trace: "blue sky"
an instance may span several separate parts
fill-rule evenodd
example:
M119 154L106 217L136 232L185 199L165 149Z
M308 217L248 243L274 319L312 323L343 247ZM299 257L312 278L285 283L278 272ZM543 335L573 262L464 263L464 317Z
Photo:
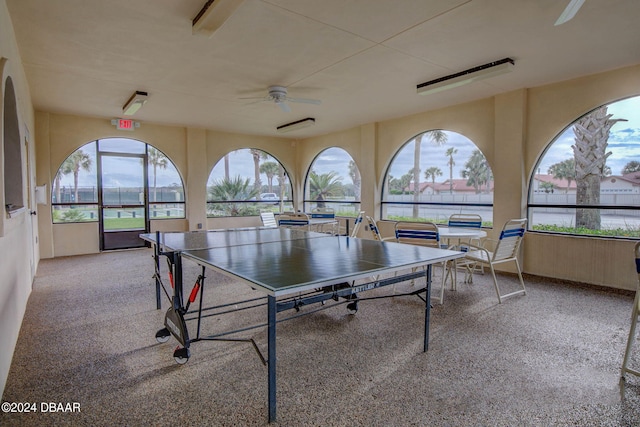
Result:
M446 143L439 146L428 139L423 139L421 146L421 159L420 163L421 175L421 181L425 181L424 172L431 167L438 167L441 171L443 175L436 178L436 182L441 182L449 178L449 168L448 164L449 157L444 154L451 148L455 148L457 151L453 156L454 161L453 172L453 179L459 178L466 162L477 147L469 139L462 135L454 132L446 131L448 138ZM413 140L401 149L393 160L390 166L389 173L395 178L399 178L409 172L414 166L414 155L415 145Z
M622 118L628 121L616 123L611 130L608 148L613 153L606 162L614 175L619 174L626 163L633 160L640 161L640 96L616 102L608 106L608 112L613 115L613 119ZM449 169L445 152L452 147L458 150L454 157L453 178L461 178L460 173L471 154L476 148L475 144L464 136L453 132L447 132L448 140L444 145L438 146L428 141L423 141L421 148L421 180L426 169L432 166L438 166L444 174L435 180L441 182L449 178ZM337 172L343 177L342 182L351 185L351 179L348 174L348 165L351 158L346 151L334 147L324 151L314 162L314 168L318 173ZM574 156L571 146L574 142L573 128L568 127L546 151L538 167L541 173L547 173L548 167ZM253 159L248 148L231 153L231 176L239 175L250 178L253 182ZM399 178L413 168L413 142L409 142L401 149L393 160L390 169L391 176ZM178 173L171 164L167 169L157 171L157 186L165 186L181 182ZM109 142L114 150L125 150L129 152L142 152L138 149L144 146L142 142L125 139L114 139ZM112 175L105 185L133 185L127 171L130 166L123 163L117 172ZM95 155L92 155L92 173L81 172L79 181L81 186L95 186ZM215 179L224 176L222 159L211 177ZM73 185L73 175L66 175L60 184L68 187ZM84 147L86 154L95 153L94 143ZM266 176L262 175L262 182L266 184Z
M611 169L613 175L620 175L623 167L630 161L640 161L640 96L620 101L609 105L608 113L613 114L612 119L626 119L626 122L618 122L611 129L607 150L613 153L607 158L607 164ZM574 136L573 129L569 126L548 149L539 165L540 173L546 174L551 165L573 157L573 151L571 147L574 143Z

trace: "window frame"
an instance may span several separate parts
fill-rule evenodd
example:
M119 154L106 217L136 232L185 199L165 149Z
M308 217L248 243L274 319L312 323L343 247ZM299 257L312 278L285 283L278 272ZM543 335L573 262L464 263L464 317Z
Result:
M163 201L157 202L152 202L149 195L153 188L149 185L150 171L146 174L147 186L147 214L147 221L156 221L182 219L186 218L186 196L185 192L184 181L178 169L170 158L163 152L151 144L133 138L119 137L108 137L106 138L100 138L86 143L72 151L63 161L56 172L60 170L66 160L77 151L91 144L95 144L93 156L94 161L98 162L101 155L113 155L126 157L132 154L132 157L137 157L135 153L130 153L122 151L115 151L107 149L102 150L100 147L100 141L115 139L129 139L140 143L144 145L144 155L147 162L150 148L157 150L160 153L170 162L178 175L182 189L182 200L173 201L167 202ZM53 224L94 223L99 222L99 214L101 202L100 197L99 167L96 165L95 171L96 179L96 184L94 188L95 197L94 201L84 201L54 202L55 190L55 186L52 182L52 189L50 199ZM54 212L56 206L73 209L74 206L91 207L95 207L96 214L88 219L84 220L56 221ZM183 213L178 216L172 216L162 217L152 216L152 206L165 204L175 204L183 207L177 210Z
M212 167L207 177L206 188L206 197L205 206L207 218L236 218L257 216L262 211L272 211L275 213L280 213L289 210L293 210L294 203L293 194L293 186L290 174L282 162L276 157L267 151L261 148L255 148L243 147L234 149L223 155ZM276 204L272 201L250 200L211 200L210 190L213 185L209 185L213 171L226 156L242 150L257 150L269 156L271 161L275 161L284 170L285 176L285 197L287 193L287 186L290 197L281 199ZM243 215L215 215L210 212L215 211L212 207L230 204L250 207L248 208L249 214ZM259 194L267 193L270 191L262 191L262 187ZM277 211L273 208L278 205ZM252 208L256 208L254 213Z
M469 141L483 156L491 172L492 178L490 182L495 183L491 166L480 148L469 138L459 132L443 129L431 129L419 133L405 141L396 151L387 166L383 179L380 194L380 219L387 221L398 221L389 217L388 212L389 207L394 205L407 206L418 206L418 210L424 207L433 207L437 209L444 207L452 207L451 212L445 214L435 213L434 217L419 216L418 218L403 218L402 221L430 221L440 225L446 225L448 221L448 217L454 213L476 213L481 214L485 211L479 212L476 208L487 208L490 212L490 219L483 218L483 228L493 228L494 205L493 198L495 184L491 188L492 202L462 202L450 201L452 202L397 201L389 200L389 186L388 181L393 163L404 149L417 138L428 132L437 130L459 135ZM451 193L441 193L441 196L451 196ZM468 212L464 212L464 208L472 208Z
M554 144L560 141L566 132L572 128L583 118L602 107L608 107L619 102L635 98L640 99L640 95L633 95L600 105L588 111L575 119L554 136L544 149L532 169L527 192L527 205L528 231L536 233L551 235L582 237L601 239L617 239L624 240L640 238L640 225L634 233L630 231L628 236L623 233L617 234L609 234L606 229L594 230L592 234L585 229L582 233L568 231L568 229L579 230L576 226L566 227L555 224L540 224L534 223L535 209L574 211L581 210L597 210L601 212L620 211L636 212L640 223L640 205L602 203L597 205L591 204L563 203L543 203L532 200L539 193L535 189L534 181L538 175L537 171ZM611 228L612 233L621 230L621 228ZM601 182L608 176L601 176ZM573 222L575 225L575 213L573 213ZM567 159L574 159L569 154ZM603 192L601 187L600 193L602 197ZM562 231L562 228L567 228L567 231ZM622 175L614 175L615 178ZM615 195L621 193L609 193ZM546 229L555 227L556 229Z
M315 163L323 154L332 149L338 149L344 152L354 164L358 172L358 176L362 176L359 170L358 164L348 151L342 147L336 146L332 146L323 149L312 160L305 176L303 191L303 210L306 212L311 212L313 208L313 204L317 204L318 201L310 198L309 179ZM357 217L361 209L362 185L360 185L360 194L354 197L355 200L341 199L332 199L323 201L326 207L333 208L336 214L345 217L353 218ZM347 205L351 206L348 212L344 210L340 210L340 205ZM356 186L352 178L352 185Z

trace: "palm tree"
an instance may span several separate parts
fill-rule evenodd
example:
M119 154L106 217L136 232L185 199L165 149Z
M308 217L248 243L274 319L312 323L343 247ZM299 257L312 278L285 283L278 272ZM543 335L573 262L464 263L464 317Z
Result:
M625 119L611 119L612 115L607 113L607 107L603 106L584 116L574 125L575 143L572 147L574 152L577 190L576 195L576 205L600 205L600 185L601 179L604 175L606 159L610 156L612 152L606 152L610 130L614 124ZM599 231L601 224L600 211L596 209L576 209L576 226Z
M565 193L567 193L572 181L574 181L576 176L575 163L575 159L571 158L563 161L552 165L548 168L548 173L552 175L556 179L566 179L568 183L566 188Z
M74 201L78 203L78 182L80 168L86 171L90 171L91 167L92 161L91 157L80 149L78 149L68 157L63 164L62 168L64 174L73 173L74 179Z
M474 187L476 194L480 193L482 189L482 185L485 184L487 189L489 188L489 182L491 173L484 155L479 149L475 149L469 159L465 164L465 168L462 172L462 177L467 179L467 185L470 185Z
M418 206L420 191L420 165L421 143L423 138L430 141L438 146L445 144L447 142L448 138L447 134L441 130L432 130L423 133L414 139L414 166L412 170L413 174L414 187L413 208L413 218L419 218L419 204Z
M405 189L409 190L408 189L409 186L414 177L412 171L410 170L407 174L403 175L400 179L402 194L406 194Z
M61 194L61 190L60 183L63 176L71 172L71 168L69 166L70 159L68 157L58 170L55 176L54 181L54 191L56 195L56 203L62 203ZM56 209L59 209L59 206L55 206Z
M260 165L259 169L260 173L264 173L267 177L268 183L268 192L273 192L273 179L278 173L280 169L280 165L276 162L269 161L264 163Z
M624 175L640 171L640 162L636 161L629 161L623 168L621 172L623 176Z
M263 151L255 149L250 149L253 158L254 164L254 187L259 194L261 188L260 169L260 161Z
M413 203L413 218L419 218L419 204L418 206L420 191L420 166L421 146L422 136L420 136L415 139L414 146L414 166L411 172L413 176Z
M435 180L437 176L442 176L443 174L440 168L436 166L435 166L428 168L425 172L425 179L431 179L432 183L432 185L435 185Z
M399 186L401 181L390 174L389 173L387 177L385 180L386 190L391 193L400 190Z
M242 216L247 209L244 204L238 204L234 202L252 200L257 196L259 190L250 187L250 178L244 179L239 175L234 178L230 179L223 178L214 182L209 191L210 195L210 200L215 201L229 201L230 203L223 205L226 213L231 216Z
M540 184L540 188L544 190L545 193L553 193L554 191L555 185L551 182L541 182Z
M354 185L354 191L356 198L356 200L360 200L361 190L361 177L359 169L354 161L350 159L348 169L349 167L349 175Z
M166 169L169 162L165 155L154 147L148 146L148 151L147 155L148 159L148 164L152 166L153 174L153 202L157 202L157 168Z
M449 167L450 172L449 177L449 184L450 194L453 194L453 167L455 164L455 162L453 158L453 155L457 153L459 151L455 148L451 147L452 148L447 149L445 153L445 156L449 158L447 164Z
M342 178L338 173L333 171L323 174L318 175L315 171L311 171L309 177L309 183L310 197L317 201L317 207L325 207L324 201L328 197L336 196L342 193L342 186L341 182Z
M282 164L279 164L278 178L278 182L280 195L279 197L280 201L280 212L282 212L284 207L285 192L286 186L287 176L285 172L286 172Z
M230 178L230 170L229 153L226 153L224 157L224 175L225 179L229 180Z

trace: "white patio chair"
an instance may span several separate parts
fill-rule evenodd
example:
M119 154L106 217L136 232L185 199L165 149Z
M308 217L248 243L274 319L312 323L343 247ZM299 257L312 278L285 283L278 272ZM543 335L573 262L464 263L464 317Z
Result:
M480 215L476 214L452 214L448 220L448 227L465 227L478 228L478 229L482 227L482 219Z
M521 271L517 257L519 248L521 244L525 231L527 219L514 219L507 222L504 227L497 242L487 239L486 242L495 242L495 249L492 251L480 246L469 244L469 250L465 257L466 260L483 264L490 268L499 303L505 298L521 294L526 294L526 291ZM521 288L516 291L502 295L500 291L495 273L494 266L505 262L514 262L516 266ZM471 283L472 277L469 281Z
M372 217L368 216L366 216L367 221L369 229L372 234L374 240L383 241L394 241L396 240L395 236L386 237L382 237L380 233L378 228L377 223Z
M351 231L350 236L351 237L357 237L360 228L364 217L365 211L360 211L354 222L354 225Z
M311 217L314 218L334 218L335 216L335 211L333 208L321 207L323 208L317 207L312 209L311 213Z
M395 234L397 243L402 243L429 247L440 248L440 242L438 229L437 225L431 222L401 222L395 224ZM437 299L432 293L431 297L439 300L439 304L443 304L445 283L447 275L447 262L439 263L442 267L442 281L439 296ZM455 280L455 268L454 270L454 282Z
M299 229L302 229L306 231L310 231L310 219L308 215L301 213L293 213L289 214L280 214L277 220L278 226L283 227Z
M315 231L326 233L329 233L334 235L338 233L338 222L335 218L335 210L332 208L323 207L321 208L316 208L312 209L311 214L309 215L312 220L311 222L313 225L313 220L326 220L329 222L318 223L314 225Z
M470 228L480 230L482 227L482 217L477 214L466 214L460 213L458 214L453 214L449 217L447 226L450 228ZM477 271L484 275L484 264L472 262L468 260L459 260L457 263L457 268L465 269L465 280L471 281L473 272ZM467 252L469 248L467 243L471 243L481 247L483 246L481 239L470 239L463 242L459 241L455 249L460 251Z
M267 212L261 212L260 215L263 226L268 227L278 227L278 225L276 221L274 213L270 211L265 211Z
M635 257L636 271L638 275L638 280L636 292L632 310L631 324L622 366L621 371L621 378L624 378L625 373L629 373L640 377L640 367L634 369L629 367L632 352L636 338L636 327L640 318L640 241L635 246Z

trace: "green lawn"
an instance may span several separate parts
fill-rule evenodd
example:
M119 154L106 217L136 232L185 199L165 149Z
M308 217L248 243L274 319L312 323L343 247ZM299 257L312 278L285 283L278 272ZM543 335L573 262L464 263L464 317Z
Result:
M145 223L144 218L105 218L104 223L104 229L107 231L112 230L135 229L145 229Z

